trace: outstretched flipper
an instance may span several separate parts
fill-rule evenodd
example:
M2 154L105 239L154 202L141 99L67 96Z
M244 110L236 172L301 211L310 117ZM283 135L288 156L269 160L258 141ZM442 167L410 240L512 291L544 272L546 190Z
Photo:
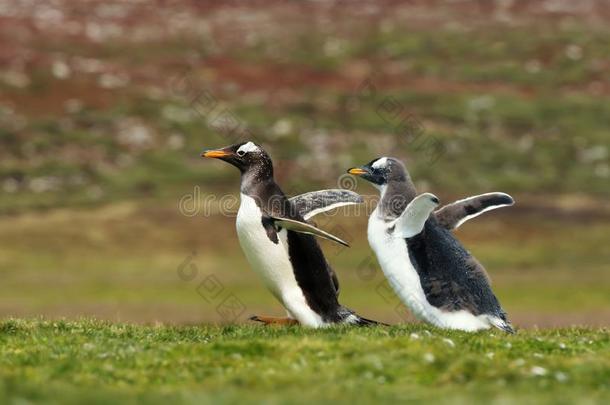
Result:
M277 228L282 228L293 231L312 235L317 236L336 242L345 246L349 248L349 244L341 239L310 224L303 222L286 218L269 217Z
M394 230L394 236L404 238L410 238L422 232L425 223L434 209L439 205L439 201L437 197L430 193L423 193L414 198L407 206L400 216L396 219L392 225Z
M465 222L485 212L498 208L513 205L514 201L510 195L499 192L492 192L466 198L444 206L440 209L434 212L435 217L440 225L449 230L456 229Z
M306 220L320 213L344 206L359 204L363 202L363 198L358 194L352 191L340 189L329 189L305 193L291 198L289 200L293 208Z

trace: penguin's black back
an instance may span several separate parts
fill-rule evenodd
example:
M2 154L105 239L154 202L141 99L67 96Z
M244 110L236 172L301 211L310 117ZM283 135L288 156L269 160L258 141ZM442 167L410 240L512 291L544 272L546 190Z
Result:
M409 256L419 276L422 287L429 303L437 308L450 312L466 310L476 315L489 314L506 321L506 315L492 291L490 283L483 267L459 242L450 232L438 224L435 218L431 217L426 222L422 232L406 240Z
M332 272L325 258L319 245L313 236L288 230L287 235L289 257L294 270L295 277L298 284L304 294L309 306L326 321L336 322L340 320L339 313L340 305L337 298L337 291L335 286L331 277Z

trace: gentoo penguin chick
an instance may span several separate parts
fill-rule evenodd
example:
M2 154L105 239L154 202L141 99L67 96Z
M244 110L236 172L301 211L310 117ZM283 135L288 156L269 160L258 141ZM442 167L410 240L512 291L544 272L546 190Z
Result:
M435 212L440 200L430 193L418 194L403 163L394 158L382 157L360 167L349 169L348 173L362 177L380 190L381 199L368 221L368 240L377 257L383 271L394 291L418 318L443 328L473 331L495 327L510 333L515 333L491 288L489 279L483 267L459 242L450 231L469 219L491 209L513 204L513 199L505 193L491 193L469 198L444 207Z
M337 323L368 325L377 323L361 317L338 303L338 280L325 258L313 234L346 245L342 240L306 222L313 215L341 206L361 203L362 199L358 194L344 190L327 190L309 193L288 199L274 180L272 162L268 154L258 145L252 142L244 142L220 149L203 151L203 157L220 159L238 168L241 173L241 199L236 221L236 225L239 241L249 263L262 279L265 285L287 310L288 318L255 317L251 318L266 323L296 323L315 328Z

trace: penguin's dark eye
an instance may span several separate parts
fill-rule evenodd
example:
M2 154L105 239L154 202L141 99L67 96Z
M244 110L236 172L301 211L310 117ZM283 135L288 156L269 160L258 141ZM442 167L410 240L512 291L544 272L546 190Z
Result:
M239 157L243 157L245 155L245 151L241 150L239 150L238 149L237 154Z

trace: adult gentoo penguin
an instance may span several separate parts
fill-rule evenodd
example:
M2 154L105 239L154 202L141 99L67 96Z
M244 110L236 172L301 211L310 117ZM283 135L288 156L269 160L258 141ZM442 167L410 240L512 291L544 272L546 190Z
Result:
M368 240L377 257L383 271L395 292L417 317L439 327L469 331L487 329L492 326L510 333L514 331L491 288L489 279L483 266L463 247L450 231L469 219L489 210L515 203L509 195L502 193L489 193L461 200L435 211L439 204L439 199L430 193L418 194L404 165L395 158L383 157L374 160L363 166L349 169L348 173L362 177L381 190L381 199L368 221Z
M313 234L346 245L342 240L306 222L313 215L344 205L361 203L362 199L358 194L344 190L327 190L309 193L288 199L274 180L272 162L268 154L258 145L252 142L245 142L214 150L207 150L202 153L203 157L220 159L238 168L241 173L241 200L236 221L237 232L240 244L250 264L262 279L266 286L287 310L288 318L253 317L253 319L268 323L298 323L311 327L322 327L337 323L369 325L377 322L362 318L349 309L339 304L337 296L339 288L337 278L325 258Z

